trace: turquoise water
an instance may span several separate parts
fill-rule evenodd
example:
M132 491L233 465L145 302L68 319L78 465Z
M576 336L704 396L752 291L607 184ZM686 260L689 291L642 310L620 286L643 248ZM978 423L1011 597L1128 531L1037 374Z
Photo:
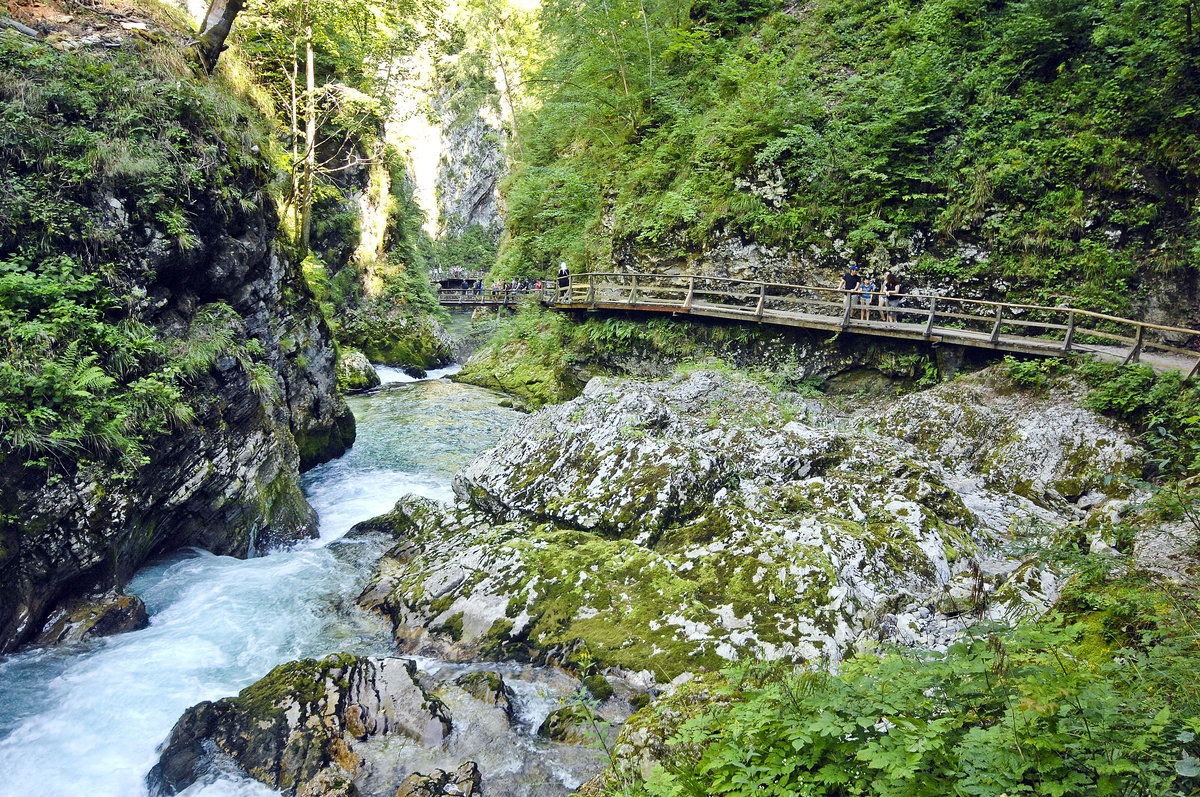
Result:
M331 545L355 523L389 510L397 498L409 492L446 501L453 472L490 445L517 414L498 406L501 396L481 389L434 379L418 382L390 375L391 382L369 394L349 399L358 423L358 439L351 452L304 475L304 488L320 518L320 540L253 560L240 560L195 550L182 552L144 567L127 588L143 598L152 617L148 629L72 646L28 651L0 660L0 797L128 797L145 794L144 776L157 760L157 749L184 710L198 702L232 695L284 661L342 651L386 656L391 650L389 632L380 620L357 609L355 602L380 542ZM209 797L274 793L257 783L228 777L187 791Z

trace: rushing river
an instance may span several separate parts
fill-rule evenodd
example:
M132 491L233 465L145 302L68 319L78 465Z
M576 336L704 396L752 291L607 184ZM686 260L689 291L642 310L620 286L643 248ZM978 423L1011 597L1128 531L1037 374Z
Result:
M134 797L145 794L144 776L157 759L156 750L184 710L199 701L231 696L282 662L340 651L378 655L391 653L388 630L378 618L359 611L353 604L380 543L332 544L355 523L389 510L400 495L414 493L441 500L450 498L450 476L472 456L491 444L516 415L499 406L497 394L435 378L418 382L398 372L381 369L385 384L370 394L349 399L358 423L358 440L349 454L311 470L303 479L306 491L320 518L320 541L247 561L192 550L153 563L138 573L128 590L143 597L152 618L148 629L78 645L27 651L0 661L0 796L5 797ZM553 704L541 698L554 674L514 670L513 686L528 697L522 708L528 723L538 722ZM274 793L257 783L227 777L187 791L207 797ZM442 763L429 751L408 751L422 767ZM436 671L438 663L425 661L421 668Z

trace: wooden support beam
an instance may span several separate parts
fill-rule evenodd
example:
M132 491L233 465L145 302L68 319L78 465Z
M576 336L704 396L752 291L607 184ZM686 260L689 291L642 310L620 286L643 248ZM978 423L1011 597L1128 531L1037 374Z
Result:
M1075 323L1076 319L1075 314L1073 311L1069 313L1068 323L1068 327L1062 351L1065 354L1071 351L1075 329Z
M989 339L991 344L994 345L998 343L1000 334L1001 324L1004 306L999 304L996 309L994 325Z
M585 299L585 302L591 305L595 309L596 301L596 292L595 279L594 275L589 275L588 282L589 286L587 295Z
M760 285L758 302L755 313L755 317L761 322L764 313L765 301L766 286L765 282L760 282Z
M636 275L632 277L630 293L628 303L630 305L636 304L638 293L638 280Z
M685 312L689 312L691 311L695 290L695 277L691 276L689 279L689 285L686 297L681 309Z
M1139 324L1136 340L1134 345L1125 359L1122 364L1127 365L1138 363L1140 360L1140 355L1144 342L1145 326Z
M1198 357L1196 362L1189 373L1185 378L1190 379L1197 376L1200 372L1200 357Z
M925 338L932 338L932 331L936 317L937 299L936 297L931 297L927 324L924 332Z

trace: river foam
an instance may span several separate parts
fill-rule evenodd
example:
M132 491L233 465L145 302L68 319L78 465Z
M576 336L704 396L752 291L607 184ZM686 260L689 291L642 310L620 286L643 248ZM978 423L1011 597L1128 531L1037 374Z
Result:
M390 384L350 401L358 420L359 440L343 458L311 470L304 478L305 489L320 518L320 540L253 560L240 560L195 550L176 553L142 569L127 588L144 599L152 619L147 629L77 645L24 651L0 662L0 797L80 797L131 797L145 793L145 775L157 759L157 750L182 712L193 704L234 694L282 662L343 651L365 655L387 655L392 651L390 634L382 621L357 609L353 602L364 581L363 562L372 559L382 541L330 546L355 523L386 511L405 492L448 500L451 474L476 452L490 445L516 414L498 406L499 396L476 388L435 381ZM260 784L233 776L194 786L187 794L220 797L272 794Z

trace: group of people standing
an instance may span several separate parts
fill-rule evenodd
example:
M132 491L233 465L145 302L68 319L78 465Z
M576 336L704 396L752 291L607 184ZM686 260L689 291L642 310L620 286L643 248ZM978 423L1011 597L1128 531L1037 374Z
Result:
M532 291L540 291L542 287L542 280L533 281L527 278L519 278L505 281L494 280L490 285L486 286L492 297L496 298L499 294L522 293ZM484 286L482 280L478 285L478 293L482 294Z
M851 304L858 307L858 319L868 320L874 308L878 307L879 318L896 322L898 314L895 310L899 305L904 291L899 281L890 270L885 271L881 281L877 284L872 275L868 274L860 276L858 265L851 265L849 271L843 275L838 285L838 290L851 291Z

